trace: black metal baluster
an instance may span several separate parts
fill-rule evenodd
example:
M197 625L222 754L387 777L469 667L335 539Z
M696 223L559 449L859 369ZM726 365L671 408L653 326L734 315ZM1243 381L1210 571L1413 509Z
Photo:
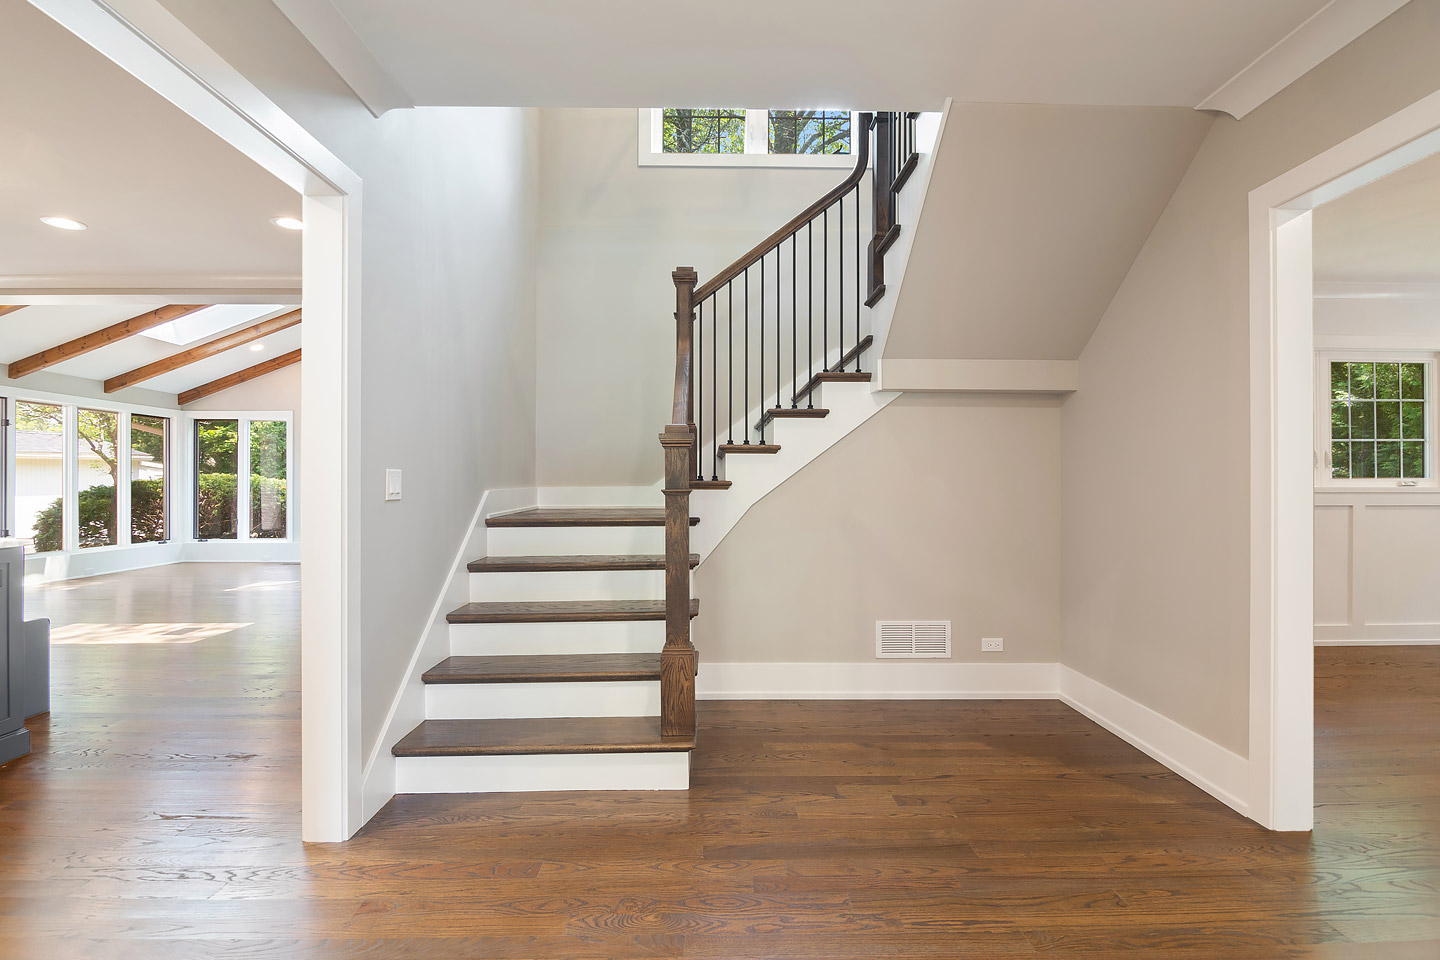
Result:
M727 383L727 443L733 444L733 425L734 377L733 350L734 346L733 325L734 316L733 307L733 280L726 283L727 295L728 325L727 331L727 362L728 366Z
M862 265L861 258L861 236L863 232L861 228L862 222L860 200L860 184L856 184L855 191L856 228L855 252L856 272L855 281L856 291L855 332L854 348L856 352L856 361L855 372L860 372L860 353L858 349L860 343L861 307L863 302L861 284Z
M828 206L824 212L822 223L822 293L822 368L828 371L828 222Z
M748 312L749 302L748 285L749 267L747 266L744 275L744 356L743 360L744 378L742 389L742 411L744 419L743 445L750 445L750 437L748 396L749 380L748 365L750 353L749 342L749 329Z
M695 365L697 409L691 412L696 424L696 443L697 447L695 468L697 473L696 480L703 480L703 466L699 449L699 435L703 425L704 393L703 366L703 334L704 300L697 306L696 332L695 339L697 354Z
M758 396L761 402L760 418L759 423L760 443L764 444L764 430L766 423L764 405L765 393L763 384L765 372L765 358L764 354L765 342L764 326L765 312L765 254L759 259L760 273L760 322L759 343L760 347Z
M775 351L777 399L775 405L777 409L783 407L782 392L783 387L782 374L782 345L781 341L783 320L781 298L782 284L781 280L782 256L780 244L778 242L774 250L776 258L776 278L775 285L776 307L776 347Z
M815 360L813 348L813 242L813 219L806 224L807 238L807 326L808 377L813 381ZM813 408L813 389L807 396L807 408Z
M712 401L711 405L712 435L712 481L718 481L718 456L719 438L717 426L718 398L718 291L711 297L712 307Z
M792 410L798 406L798 331L797 327L798 319L797 315L798 291L797 254L798 231L790 236L792 248Z
M845 287L843 275L845 259L843 250L844 230L844 207L845 199L842 195L838 203L839 223L837 243L838 299L838 351L843 362L845 353L843 344L844 340L844 295ZM840 372L844 371L845 365L842 361L839 368Z

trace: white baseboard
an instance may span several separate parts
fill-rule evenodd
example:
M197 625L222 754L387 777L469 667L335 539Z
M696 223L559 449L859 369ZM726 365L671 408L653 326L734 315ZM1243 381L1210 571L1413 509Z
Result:
M1249 761L1140 703L1062 664L1059 668L1059 699L1243 815L1248 816L1248 802L1243 798L1248 794L1251 774Z
M1321 638L1317 637L1314 642L1314 646L1417 646L1440 645L1440 638L1357 638L1331 637Z
M410 660L393 698L379 738L365 762L362 776L361 823L368 821L396 793L396 765L391 750L397 741L425 719L425 690L421 677L425 671L449 655L449 627L445 615L468 600L469 588L468 562L486 554L486 527L483 519L490 515L535 505L535 488L508 488L485 491L478 503L467 533L462 539L447 577L425 624L420 631Z
M702 658L696 680L698 700L884 699L1054 699L1058 684L1057 663L960 663L949 661L886 661L851 663L709 663Z
M592 790L686 790L689 785L689 752L677 752L492 756L406 757L396 759L394 778L397 793L448 793Z

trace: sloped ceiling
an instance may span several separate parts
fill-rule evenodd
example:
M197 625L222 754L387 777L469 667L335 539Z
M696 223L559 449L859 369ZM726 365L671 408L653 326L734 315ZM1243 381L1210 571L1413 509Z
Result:
M24 0L0 0L0 34L4 40L0 69L0 293L15 290L130 290L146 288L299 289L300 235L272 225L270 217L300 214L297 194ZM59 215L88 223L88 232L66 232L39 223L39 217Z
M145 303L101 303L29 306L0 317L0 384L4 383L5 366L9 363L163 306L164 302ZM94 395L100 395L98 382L177 353L197 344L177 345L138 334L62 362L32 376L43 379L45 374L56 374L94 382ZM300 326L294 326L256 341L262 349L252 350L248 344L141 383L142 388L166 394L178 393L299 348ZM202 336L198 342L207 341L294 308L285 306ZM23 376L10 387L0 386L0 394L23 396L25 385L40 382Z
M1316 209L1313 218L1315 279L1322 282L1374 284L1440 284L1440 154L1418 162Z
M1212 119L1188 109L1164 108L956 104L949 115L885 351L885 357L937 359L1077 359L1202 141Z
M632 106L659 102L701 106L842 106L890 109L935 109L947 96L966 101L1196 106L1328 4L1328 0L902 0L878 5L868 0L608 0L429 0L421 4L389 0L276 0L345 74L367 54L392 87L422 105ZM347 24L355 34L339 44L333 35Z

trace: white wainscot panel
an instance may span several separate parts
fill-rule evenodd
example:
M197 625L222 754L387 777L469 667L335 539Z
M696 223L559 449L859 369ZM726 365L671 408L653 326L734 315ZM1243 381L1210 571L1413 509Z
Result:
M1429 503L1410 504L1372 504L1365 507L1363 536L1357 537L1357 572L1366 624L1372 626L1440 626L1440 505Z
M1351 624L1352 560L1352 505L1320 505L1315 508L1315 626L1345 626Z

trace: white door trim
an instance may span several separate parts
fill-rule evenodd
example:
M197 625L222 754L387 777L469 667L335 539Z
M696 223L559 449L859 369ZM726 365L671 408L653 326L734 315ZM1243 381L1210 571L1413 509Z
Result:
M1309 830L1313 824L1313 503L1314 372L1309 210L1440 150L1440 95L1438 91L1250 192L1249 201L1251 320L1251 645L1249 758L1252 774L1249 814L1263 825L1276 830Z
M349 588L358 575L360 539L353 497L358 490L359 422L346 398L358 396L360 211L361 181L348 167L168 11L158 0L29 0L35 6L301 194L305 226L302 253L305 364L302 379L301 509L307 529L300 549L304 571L301 598L302 670L302 838L308 841L341 841L360 826L359 640L358 592Z

